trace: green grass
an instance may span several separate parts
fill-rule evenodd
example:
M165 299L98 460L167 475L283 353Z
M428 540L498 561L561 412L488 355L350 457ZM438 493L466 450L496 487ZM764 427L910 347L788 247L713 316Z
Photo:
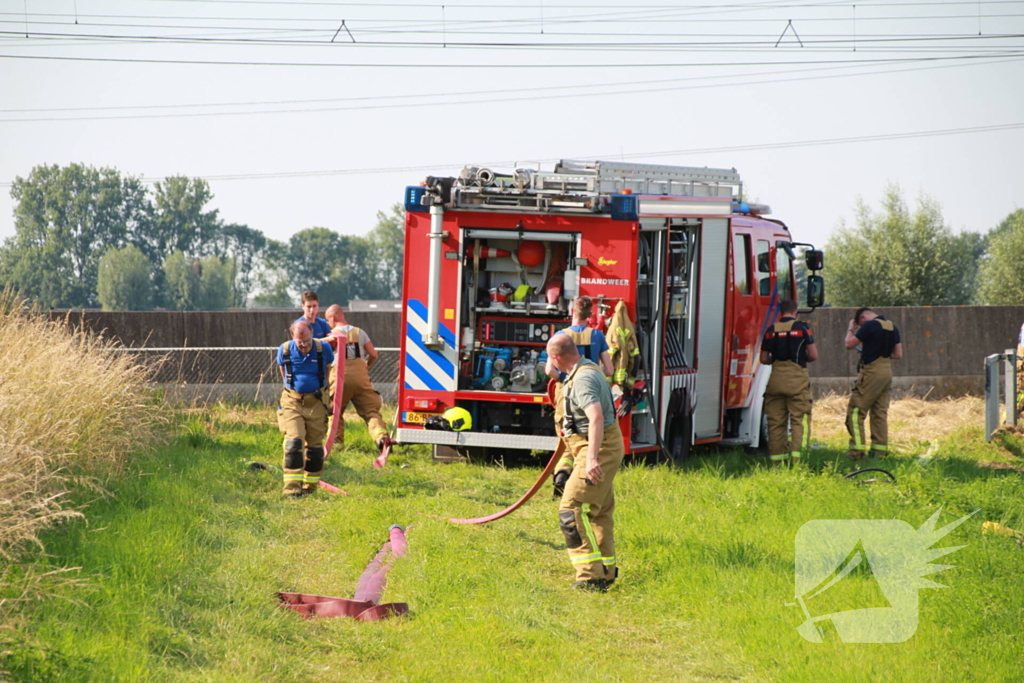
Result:
M433 463L423 447L395 454L385 471L372 470L370 442L361 424L348 423L349 449L330 458L324 479L349 491L351 498L321 492L311 500L281 500L279 474L245 470L244 458L279 464L280 439L270 410L249 412L222 408L180 418L177 435L163 450L139 457L137 468L114 488L115 497L91 502L86 519L68 523L44 537L52 567L78 567L87 585L28 608L10 653L0 661L12 681L83 682L535 681L823 681L1019 681L1024 653L1024 550L1010 539L980 534L985 519L1024 530L1024 488L1019 471L979 466L982 461L1022 464L1011 452L1019 442L983 444L980 429L963 428L924 466L916 464L917 451L885 460L900 484L857 485L839 475L852 469L838 440L816 450L803 470L767 469L762 460L731 451L700 455L683 468L628 466L616 481L620 583L606 594L575 593L549 487L515 515L485 526L455 526L428 515L467 516L490 513L516 499L535 477L538 469ZM802 523L816 519L902 519L917 527L942 505L944 523L978 508L983 510L938 545L968 545L942 561L957 567L932 577L949 588L920 591L920 625L911 640L897 644L808 643L795 632L803 614L783 604L793 600L794 538ZM385 538L391 523L409 525L410 552L390 573L386 600L410 603L411 616L373 624L337 619L308 620L276 607L271 593L281 589L350 597L363 567Z

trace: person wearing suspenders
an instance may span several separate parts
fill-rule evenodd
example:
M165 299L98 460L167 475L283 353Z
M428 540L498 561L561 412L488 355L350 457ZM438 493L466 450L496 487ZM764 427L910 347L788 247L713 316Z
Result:
M860 349L861 353L858 376L852 390L847 409L846 424L850 437L848 455L853 460L886 455L889 449L887 418L892 380L891 360L902 359L903 352L899 330L894 324L866 307L857 310L849 325L845 341L846 350ZM868 445L864 429L865 417L870 411L871 445Z
M357 327L348 324L342 307L335 304L328 307L325 314L333 332L341 332L347 336L347 347L344 354L339 350L338 356L345 359L345 375L340 408L343 412L351 401L357 412L366 424L371 438L378 449L383 448L384 442L389 433L381 414L382 402L380 395L374 388L370 379L368 370L378 359L379 355L366 332ZM338 446L344 443L344 422L339 425L335 442ZM334 395L336 377L332 372L330 380L331 395ZM336 344L335 338L331 337L332 341Z
M325 453L324 442L327 432L327 390L326 369L333 361L334 355L330 345L314 339L311 326L303 320L292 322L290 329L292 340L281 345L278 350L277 363L281 368L284 385L277 412L278 425L284 436L283 474L284 480L283 495L291 497L301 497L315 492L322 473Z
M559 434L574 465L566 483L559 507L559 525L565 539L576 580L572 587L583 590L605 591L618 576L613 531L613 513L615 505L613 481L624 457L624 442L615 414L611 391L604 374L596 364L580 355L573 340L568 335L553 335L547 344L547 352L557 369L567 374L564 386L564 416Z
M590 297L582 296L574 299L572 310L572 325L555 333L565 334L572 338L580 355L598 365L607 377L611 377L613 373L613 366L608 343L603 333L588 326L587 321L592 315L593 302ZM549 377L556 380L554 395L554 417L557 431L563 419L563 373L559 372L549 356L545 369ZM560 497L573 467L572 459L567 455L557 463L553 477L554 497Z
M809 327L796 319L798 305L793 300L783 300L780 305L780 319L766 333L761 346L760 363L772 366L772 370L764 395L763 409L767 420L769 441L768 446L770 459L774 463L782 463L790 459L796 464L807 450L810 436L812 399L807 363L818 360L818 351Z

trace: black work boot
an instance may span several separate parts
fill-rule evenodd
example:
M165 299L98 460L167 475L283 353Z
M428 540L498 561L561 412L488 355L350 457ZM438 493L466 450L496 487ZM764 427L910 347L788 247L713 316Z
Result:
M565 485L570 477L570 472L565 470L555 472L553 479L553 497L559 499L563 496Z
M592 592L606 592L610 584L608 580L604 579L589 579L575 582L572 586L573 589L578 590Z

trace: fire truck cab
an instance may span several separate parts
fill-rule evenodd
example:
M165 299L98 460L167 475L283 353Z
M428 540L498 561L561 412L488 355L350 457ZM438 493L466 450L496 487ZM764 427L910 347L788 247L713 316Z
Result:
M620 421L627 454L664 449L678 462L686 458L692 445L715 442L756 447L763 441L762 397L771 369L759 363L760 340L778 314L778 301L797 297L795 244L785 223L768 218L769 207L743 202L741 179L734 169L693 168L600 161L560 161L551 173L519 168L505 176L484 168L466 167L457 178L428 177L423 186L406 188L405 261L397 442L434 444L435 452L489 449L554 450L557 439L546 392L545 342L570 323L572 298L583 295L593 298L598 326L607 325L620 301L635 328L638 347L626 381L619 381L613 394L634 387L632 407ZM423 429L427 419L457 405L473 416L470 430L454 431ZM821 252L808 248L807 305L822 305Z

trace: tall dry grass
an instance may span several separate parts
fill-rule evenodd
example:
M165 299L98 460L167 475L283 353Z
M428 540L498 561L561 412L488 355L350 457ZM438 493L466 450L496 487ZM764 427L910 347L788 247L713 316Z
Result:
M112 343L86 331L71 329L30 310L11 290L0 291L0 625L14 602L32 592L18 586L36 585L29 575L34 552L43 549L39 533L60 520L81 514L72 504L68 494L80 487L100 488L105 479L122 468L130 452L151 442L161 418L146 388L148 369L134 364L127 355L114 352Z

